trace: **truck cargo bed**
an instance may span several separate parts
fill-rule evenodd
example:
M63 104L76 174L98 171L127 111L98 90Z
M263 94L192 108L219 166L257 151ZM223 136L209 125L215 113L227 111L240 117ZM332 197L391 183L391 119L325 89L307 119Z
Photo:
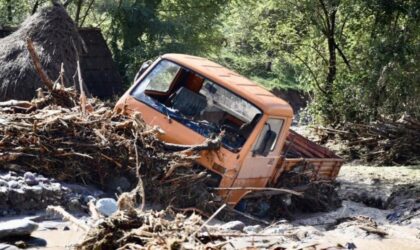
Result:
M344 161L333 152L330 150L311 141L292 130L290 130L285 144L281 159L276 166L277 172L274 177L274 183L283 172L294 171L305 173L310 176L312 180L335 180Z

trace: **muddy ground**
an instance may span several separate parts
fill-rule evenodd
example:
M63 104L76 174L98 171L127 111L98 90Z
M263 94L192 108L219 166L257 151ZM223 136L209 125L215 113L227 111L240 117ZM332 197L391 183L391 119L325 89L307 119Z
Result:
M374 167L346 164L342 169L338 178L338 191L343 200L342 207L334 211L312 214L295 214L295 219L290 221L284 220L273 221L271 225L266 225L255 223L244 224L239 221L229 223L215 220L210 223L209 230L225 235L231 235L225 247L227 249L237 249L249 247L287 249L324 249L330 247L344 247L340 249L350 249L354 246L358 249L420 249L420 183L420 166L401 167ZM38 212L28 217L37 222L39 226L30 239L24 239L24 243L20 242L21 246L25 246L31 249L71 249L81 239L83 232L70 223L62 221L42 212ZM23 219L27 215L2 217L0 221L6 221L12 219ZM87 214L75 213L78 217L85 221L90 222ZM15 239L14 243L22 239Z

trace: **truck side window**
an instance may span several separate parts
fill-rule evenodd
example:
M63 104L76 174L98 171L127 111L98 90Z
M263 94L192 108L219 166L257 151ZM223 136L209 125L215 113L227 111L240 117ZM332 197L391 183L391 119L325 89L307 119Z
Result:
M142 92L143 88L147 88L145 90L155 91L160 92L165 92L169 91L171 85L179 70L180 70L180 66L169 61L163 60L156 66L153 69L147 76L139 85L138 89ZM137 90L134 92L138 92Z
M269 118L260 134L258 139L254 147L254 151L255 151L260 148L261 148L263 142L264 144L264 138L269 130L270 130L275 133L275 138L272 142L271 145L267 145L270 149L270 151L273 151L275 147L280 133L283 125L284 121L283 119L271 118Z

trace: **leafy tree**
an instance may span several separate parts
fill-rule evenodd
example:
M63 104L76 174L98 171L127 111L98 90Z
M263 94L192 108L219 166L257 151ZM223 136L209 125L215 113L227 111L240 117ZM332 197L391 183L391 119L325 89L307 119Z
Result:
M242 73L271 88L294 88L309 92L312 97L311 112L322 122L333 124L349 121L365 122L379 119L383 116L389 116L397 119L402 113L420 117L420 76L419 72L420 40L420 0L310 0L290 1L210 0L205 2L190 0L64 0L68 11L79 26L91 26L101 28L125 79L128 84L142 62L168 52L178 52L210 57ZM52 0L0 0L0 25L5 26L15 26L39 7L48 4Z
M261 79L271 87L284 85L306 89L312 93L314 98L311 109L323 122L335 124L342 121L365 121L378 119L382 115L400 115L403 111L419 115L418 53L419 49L419 16L420 10L418 1L367 1L331 0L303 1L267 1L263 2L241 1L232 1L223 17L223 32L226 36L226 44L219 57L224 63L258 80Z
M221 40L221 35L215 27L219 23L217 18L226 0L211 0L204 3L192 0L119 0L117 7L110 2L105 1L102 5L98 6L99 11L106 15L110 15L109 21L100 25L106 33L110 42L111 48L116 59L119 62L121 71L126 77L127 82L131 79L142 62L149 59L168 52L179 52L200 55L207 55L213 52L220 46Z

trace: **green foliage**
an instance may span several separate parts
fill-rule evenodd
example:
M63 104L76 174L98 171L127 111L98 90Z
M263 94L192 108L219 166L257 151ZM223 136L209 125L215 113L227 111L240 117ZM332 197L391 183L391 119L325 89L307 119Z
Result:
M382 116L398 118L403 112L420 117L420 1L416 0L310 0L290 1L210 0L206 1L186 0L74 0L66 7L73 18L79 13L79 25L98 27L102 29L127 84L129 84L142 62L168 52L192 54L211 58L237 71L270 88L292 88L310 92L313 100L310 110L320 121L334 123L349 121L364 122L378 119ZM40 7L51 0L0 0L0 25L16 26L33 11L36 1Z
M99 12L105 15L109 15L109 22L105 22L101 26L107 35L114 55L119 63L121 71L128 82L132 79L142 62L165 53L184 53L205 56L216 52L222 41L221 33L215 28L219 23L218 16L224 4L225 0L210 0L205 2L201 2L193 0L127 0L121 1L116 5L111 2L105 2L98 6Z
M332 0L306 1L272 1L263 2L243 1L232 1L222 17L226 44L222 49L219 60L269 87L290 87L303 89L314 93L314 98L310 111L323 121L332 122L377 120L381 115L399 117L403 112L420 116L419 31L420 2L415 0L369 1ZM332 34L335 40L335 75L330 79L331 56L328 42L327 19L335 12L335 28ZM326 14L322 8L325 4Z
M30 12L31 4L31 2L35 2L34 1L12 0L1 0L0 3L0 27L3 26L14 26L20 24Z

